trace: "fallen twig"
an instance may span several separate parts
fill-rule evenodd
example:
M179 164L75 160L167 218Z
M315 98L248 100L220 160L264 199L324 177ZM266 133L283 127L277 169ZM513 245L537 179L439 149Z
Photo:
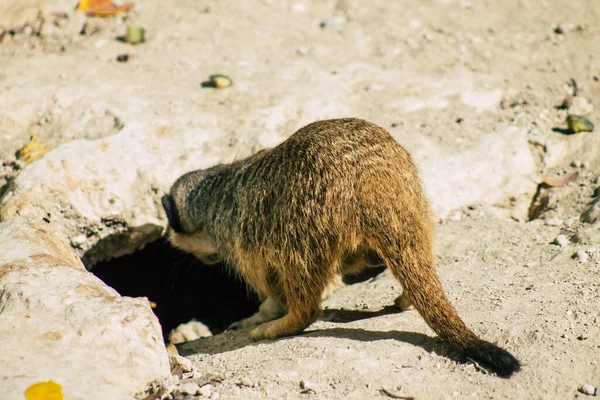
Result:
M576 97L578 94L579 88L577 83L575 79L573 78L571 78L571 84L573 88L573 97Z
M390 397L395 399L410 400L415 400L415 397L413 396L405 396L394 393L382 387L380 390L381 392Z

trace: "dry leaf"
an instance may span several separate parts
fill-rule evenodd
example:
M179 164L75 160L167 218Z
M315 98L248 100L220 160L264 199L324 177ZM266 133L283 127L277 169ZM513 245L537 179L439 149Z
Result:
M27 388L25 392L25 396L26 400L63 400L62 390L62 386L59 384L50 380L50 381L36 383Z
M117 15L130 9L133 7L133 3L129 3L121 5L117 5L113 4L112 0L81 0L76 7L76 11L84 12L88 15L92 16L109 17Z
M589 132L593 131L594 127L593 123L586 118L582 116L570 114L567 117L566 121L570 132L573 133L585 132Z
M543 178L542 182L551 187L559 187L564 186L568 184L577 180L578 178L579 172L575 172L561 177L553 178Z
M30 139L30 140L27 144L17 151L17 159L21 160L28 164L41 158L44 154L50 150L50 146L42 146L37 140L37 138L34 134Z

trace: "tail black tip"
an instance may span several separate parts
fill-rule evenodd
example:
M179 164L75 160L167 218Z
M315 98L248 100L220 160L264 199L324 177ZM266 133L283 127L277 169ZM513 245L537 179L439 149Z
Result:
M481 367L494 373L500 377L504 378L508 378L512 376L512 374L520 370L521 366L520 362L512 355L508 352L498 347L491 343L482 340L473 343L463 352L464 356L472 359L479 363Z

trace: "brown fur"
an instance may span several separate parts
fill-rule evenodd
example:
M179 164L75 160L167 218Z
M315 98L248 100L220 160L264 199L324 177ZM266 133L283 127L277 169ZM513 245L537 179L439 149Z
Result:
M478 338L462 321L445 294L434 267L430 210L415 166L409 154L381 127L359 119L341 119L315 122L301 129L277 147L236 162L186 174L175 183L163 202L173 229L170 235L173 244L202 258L214 252L236 270L253 289L266 299L256 315L237 323L238 327L259 325L250 332L251 339L259 340L297 334L318 318L325 289L342 273L357 272L366 265L385 263L403 287L403 294L395 303L405 310L412 303L432 329L455 349L505 377L519 369L519 362L507 352Z

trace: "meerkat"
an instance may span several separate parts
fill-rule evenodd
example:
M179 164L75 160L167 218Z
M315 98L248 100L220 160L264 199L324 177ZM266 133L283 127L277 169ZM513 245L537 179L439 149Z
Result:
M180 177L162 201L169 223L168 236L174 246L193 254L206 263L222 261L233 268L264 301L256 314L235 324L239 328L255 326L248 335L254 340L271 339L300 333L320 316L323 293L339 274L357 271L366 266L385 264L404 289L395 304L404 310L412 304L431 328L452 348L502 377L509 377L520 368L520 362L508 352L476 336L460 318L445 293L435 269L433 249L433 227L430 208L415 165L409 154L385 129L364 120L348 118L315 122L303 127L279 145L242 160L188 173Z

